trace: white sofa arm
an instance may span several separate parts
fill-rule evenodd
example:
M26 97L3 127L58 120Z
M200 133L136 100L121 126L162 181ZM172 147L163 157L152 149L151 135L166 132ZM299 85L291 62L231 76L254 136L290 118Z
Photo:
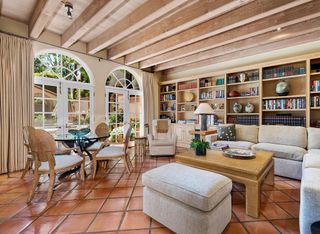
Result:
M206 141L210 143L210 146L213 142L217 141L217 136L219 135L215 134L210 134L212 135L207 135L205 138Z
M300 211L300 234L311 234L310 228L312 223L320 220L320 185L319 181L320 175L320 168L308 168L304 169L302 181L301 186Z

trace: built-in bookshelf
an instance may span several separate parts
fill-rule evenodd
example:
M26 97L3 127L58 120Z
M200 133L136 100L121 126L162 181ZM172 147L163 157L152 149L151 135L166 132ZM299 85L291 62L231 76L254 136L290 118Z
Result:
M180 79L175 82L163 82L160 88L160 103L161 115L173 116L175 121L181 123L199 123L198 118L193 113L197 106L203 102L209 103L215 111L215 116L211 116L207 119L209 125L220 123L257 124L303 126L320 127L320 56L310 58L291 60L287 62L284 60L278 63L268 63L257 66L249 66L244 69L234 70L221 75L217 74L207 75L202 77L192 78ZM289 87L288 92L281 95L277 94L276 87L279 82L286 82ZM252 104L254 108L253 112L247 113L245 108L248 103ZM242 108L240 112L234 111L234 107L235 103L241 104ZM192 92L192 101L185 99L186 95L189 96Z
M316 58L318 59L314 59L310 60L310 126L313 127L319 127L320 129L320 58Z
M305 120L307 108L306 101L307 90L306 86L307 82L306 65L306 61L299 61L294 63L275 65L277 66L266 67L262 69L262 124L278 124L300 126L305 126L306 124ZM276 94L276 88L280 81L281 82L288 85L288 91L282 95Z
M160 106L159 104L160 110L159 109L160 114L160 118L167 118L171 119L171 122L175 123L176 121L176 95L177 97L176 90L176 85L175 83L173 84L161 85L160 88Z
M207 125L214 125L220 123L225 123L225 75L216 75L218 76L207 77L199 79L199 102L205 102L211 105L211 107L215 110L215 114L213 115L208 116L207 121L208 121Z
M255 70L250 70L227 74L226 77L227 82L226 89L227 96L226 99L226 107L227 123L236 123L241 124L258 125L259 123L260 100L259 93L259 79L260 81L259 73L259 69L253 69ZM253 105L253 110L246 112L246 105ZM242 110L235 110L236 105L240 106Z

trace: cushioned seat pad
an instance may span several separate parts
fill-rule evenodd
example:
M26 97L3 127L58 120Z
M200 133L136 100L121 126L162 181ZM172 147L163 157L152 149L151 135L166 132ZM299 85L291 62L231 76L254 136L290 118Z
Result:
M254 144L254 143L246 141L220 141L222 140L213 142L213 144L217 143L221 144L225 144L229 145L230 148L248 149L250 149Z
M99 151L97 155L95 156L98 157L120 157L124 155L124 152L123 147L115 146L108 146L110 147L106 147Z
M309 148L308 153L313 154L315 154L319 156L320 158L320 149L310 149Z
M304 154L305 154L308 152L304 149L296 146L282 145L267 143L259 143L252 146L252 149L257 150L259 150L270 151L274 153L274 157L298 161L302 161L303 159Z
M174 143L174 139L154 139L150 141L149 144L153 146L166 146L173 145Z
M91 151L95 151L100 149L100 148L104 143L105 142L98 141L92 144L92 145L87 148L87 150Z
M78 155L55 155L55 162L56 164L54 169L56 170L60 170L71 166L79 163L84 159ZM49 171L49 163L47 162L42 162L40 168L39 166L39 171Z
M319 168L320 170L320 155L318 155L313 153L309 153L304 156L303 164L304 168Z
M142 183L146 186L166 195L182 202L188 205L204 211L210 211L226 197L231 192L232 186L232 181L226 177L215 173L194 168L176 163L170 163L170 164L154 169L143 174L142 179Z

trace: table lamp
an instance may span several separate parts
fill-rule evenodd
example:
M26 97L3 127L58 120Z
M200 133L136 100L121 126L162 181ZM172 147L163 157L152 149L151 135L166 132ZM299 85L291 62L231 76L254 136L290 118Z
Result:
M214 111L211 106L207 103L201 103L197 108L194 113L194 114L202 116L201 117L201 126L200 130L202 131L206 131L207 129L207 115L210 114L214 114Z

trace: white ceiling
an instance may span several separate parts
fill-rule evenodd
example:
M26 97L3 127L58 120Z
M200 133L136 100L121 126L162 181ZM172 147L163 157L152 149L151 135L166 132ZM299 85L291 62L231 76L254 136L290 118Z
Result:
M3 15L7 17L21 22L28 23L29 20L31 16L37 0L2 0L1 15ZM0 5L1 7L1 2Z

